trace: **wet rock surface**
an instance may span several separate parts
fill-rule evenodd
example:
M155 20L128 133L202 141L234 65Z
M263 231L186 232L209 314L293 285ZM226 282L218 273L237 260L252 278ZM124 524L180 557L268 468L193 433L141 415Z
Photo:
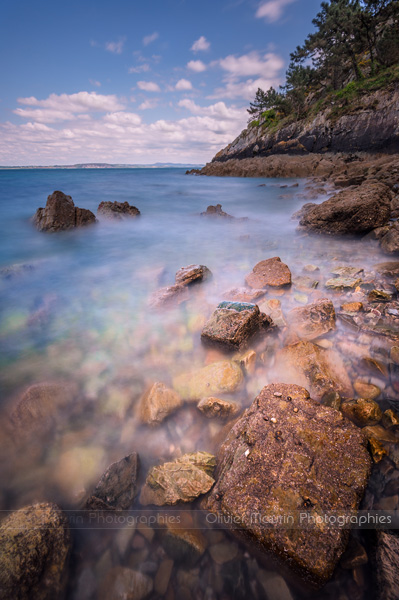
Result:
M377 586L377 596L378 600L397 600L399 587L399 538L393 532L385 531L377 531L377 545L375 557L375 574Z
M239 408L236 403L225 400L219 398L211 397L207 397L209 398L204 398L197 403L197 407L207 418L217 418L224 419L234 415L238 412Z
M290 326L301 339L310 341L319 337L335 329L335 312L333 304L329 299L320 299L315 303L302 307L295 308L288 313L287 320Z
M115 202L108 201L104 201L99 204L97 211L97 214L101 217L108 219L118 220L122 220L126 218L139 216L141 214L138 208L129 204L127 201L123 202L113 201Z
M176 284L190 285L196 283L209 279L213 276L211 272L205 265L189 265L178 270L176 274L175 279Z
M251 273L245 279L247 284L252 288L279 287L289 286L291 283L291 272L287 265L283 263L279 257L274 257L262 261L256 264Z
M168 286L160 289L156 291L150 296L149 301L149 306L156 309L172 307L177 306L183 302L187 301L189 297L188 291L185 285L177 284L178 285Z
M48 196L47 202L45 208L38 208L33 218L33 222L39 231L47 231L52 232L71 229L95 223L96 219L95 215L89 210L76 207L71 197L66 195L60 191L55 191L52 195Z
M168 416L182 405L182 400L178 394L173 390L168 388L164 383L156 382L147 390L140 400L139 409L139 416L142 422L149 425L156 425L161 423Z
M265 387L250 407L233 428L219 451L216 483L206 501L206 508L218 514L236 516L240 525L232 531L251 541L268 553L272 553L304 579L316 585L323 585L330 577L346 546L347 532L337 529L265 527L251 518L252 514L266 515L270 512L282 515L305 509L314 515L325 511L344 510L356 510L364 493L370 471L370 460L361 431L335 410L321 406L310 398L305 389L295 385L273 384Z
M208 395L215 395L234 392L243 382L243 374L239 365L232 361L219 361L197 370L190 373L180 375L174 378L173 383L174 388L184 400L199 400Z
M30 600L34 598L38 600L50 600L64 596L70 548L70 536L66 518L59 508L54 504L42 503L26 507L12 513L1 522L0 529L0 596L5 599Z
M137 453L132 453L119 461L111 464L102 476L95 488L91 497L86 501L85 508L89 509L112 510L116 509L121 510L127 510L131 505L137 493L137 480L139 464L139 458Z

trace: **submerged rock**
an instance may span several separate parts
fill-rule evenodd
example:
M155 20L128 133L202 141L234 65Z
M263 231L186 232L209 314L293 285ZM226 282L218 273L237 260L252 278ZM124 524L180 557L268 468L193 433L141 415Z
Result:
M167 308L175 306L180 304L188 300L189 294L186 286L181 284L170 286L168 286L160 289L156 291L150 296L149 301L149 306L156 309L161 308Z
M287 320L291 327L300 338L306 340L313 340L327 333L335 328L335 312L333 304L329 299L321 299L314 303L303 307L295 308L288 313Z
M351 289L355 288L360 285L362 281L360 278L346 277L336 277L326 281L325 286L327 288L337 290L347 289Z
M218 418L223 419L234 415L238 412L239 408L237 404L233 402L228 401L214 397L210 397L206 398L202 398L197 405L198 409L208 418Z
M265 295L266 291L262 289L254 289L243 287L238 288L232 288L228 290L223 293L223 297L228 301L233 302L239 302L252 303Z
M356 380L353 385L355 390L360 397L369 400L374 400L382 393L379 387L373 384L368 383L360 380Z
M223 218L229 220L235 220L235 217L232 216L222 210L222 205L220 204L215 205L217 206L211 206L213 205L208 206L205 212L200 213L200 217L201 216L216 218Z
M368 400L360 398L359 399L346 402L341 405L341 410L345 416L359 426L375 425L382 419L382 412L378 404L372 400Z
M66 195L60 191L55 191L53 194L48 196L47 202L45 208L38 208L33 218L33 222L39 231L48 231L52 232L71 229L76 227L88 225L96 222L96 217L90 210L75 207L74 203L71 197Z
M320 405L310 398L306 390L296 385L274 384L265 387L228 435L220 450L215 484L206 501L206 509L238 520L233 532L255 542L257 547L274 555L304 579L317 586L322 585L329 579L346 546L349 531L324 525L313 527L299 526L299 514L305 512L310 518L336 511L343 512L356 510L365 490L370 470L370 460L361 431L337 411ZM261 521L271 515L275 518L286 518L290 514L297 525L290 528Z
M252 288L264 288L268 286L275 287L281 287L291 285L291 272L287 265L283 263L279 257L275 257L261 261L255 265L252 272L245 278L246 283Z
M389 221L391 209L391 193L389 187L382 183L372 182L366 182L356 188L351 187L334 195L329 199L307 211L300 221L301 228L317 233L322 233L330 235L335 235L365 233L371 230L384 225Z
M246 345L251 338L263 328L270 326L272 322L270 318L260 312L257 305L248 303L228 302L221 302L205 325L202 331L201 336L202 341L206 343L223 347L229 349L239 349Z
M206 550L206 540L196 524L191 514L186 511L179 514L180 522L167 522L166 529L162 536L162 545L168 555L178 562L186 565L187 567L192 566L199 560Z
M375 564L374 573L376 578L377 588L377 600L397 600L399 587L399 537L392 532L379 530L376 534L377 536L377 546L375 556Z
M131 505L137 493L136 481L137 481L139 461L138 454L135 452L112 464L108 468L104 473L94 490L93 494L86 502L85 508L89 509L114 510L127 510Z
M243 374L241 368L236 362L230 361L220 361L207 365L207 366L192 372L178 376L173 379L173 386L183 399L188 400L199 400L204 397L211 395L217 395L221 393L230 393L235 391L243 381Z
M97 214L104 218L111 219L122 220L126 218L139 216L141 214L138 208L131 205L126 201L122 203L117 201L112 202L110 201L102 201L99 205L97 210Z
M172 462L167 462L162 465L154 467L150 470L147 476L146 482L141 491L140 498L140 503L145 506L150 505L164 506L165 505L174 505L180 502L191 502L200 495L208 492L214 483L212 475L216 464L215 457L208 453L204 452L196 452L183 455Z
M202 265L188 265L190 266L180 268L177 272L175 276L175 280L176 284L190 285L194 283L198 283L206 280L212 277L212 273L206 266Z
M52 600L63 596L67 580L68 557L70 550L70 536L67 521L64 514L55 504L41 503L26 507L12 513L1 522L0 529L0 597L19 600Z
M153 591L153 583L151 578L144 574L126 567L118 566L112 568L107 574L101 583L99 596L99 600L143 600Z
M145 392L140 401L139 408L139 415L142 422L149 425L156 425L161 423L166 417L177 409L182 405L182 400L178 394L173 390L166 387L164 383L158 382L155 383Z

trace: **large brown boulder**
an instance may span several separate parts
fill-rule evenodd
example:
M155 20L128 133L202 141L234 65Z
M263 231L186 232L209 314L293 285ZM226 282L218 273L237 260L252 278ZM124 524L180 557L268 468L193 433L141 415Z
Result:
M117 201L113 202L109 201L102 201L99 205L97 211L98 215L107 219L111 219L122 220L129 217L136 217L140 215L140 211L136 207L131 205L126 201L122 203Z
M399 228L396 222L389 230L380 240L380 245L383 251L388 254L395 254L399 252Z
M278 256L258 262L255 266L250 274L246 276L245 281L252 288L264 288L268 286L277 287L287 286L291 284L291 273L289 267L281 261L281 260Z
M336 318L333 303L327 299L321 299L314 303L301 307L294 308L288 313L287 318L288 322L297 335L304 340L313 340L327 333L331 330L335 329L335 322Z
M60 191L56 191L49 195L47 201L45 208L38 208L33 218L33 222L38 230L51 232L71 229L76 227L85 226L96 222L96 217L90 210L75 207L74 203L71 197L66 195Z
M139 418L144 423L151 426L159 424L168 416L182 405L182 400L180 397L174 390L167 388L165 384L161 382L155 382L145 392L141 398L138 409Z
M42 503L26 507L14 512L2 521L0 528L0 597L18 600L51 600L62 597L65 587L69 552L70 548L70 536L66 518L56 504Z
M320 405L310 398L307 390L296 385L274 384L265 387L249 408L234 426L219 451L215 484L206 501L205 507L232 527L234 533L255 545L267 554L271 554L306 581L320 587L330 578L347 544L349 531L322 521L329 514L351 514L357 510L369 477L371 462L362 432L338 411ZM312 528L311 519L321 518L320 524Z
M366 182L360 186L348 188L334 195L329 199L306 212L300 220L301 228L317 233L336 235L365 233L371 230L384 225L389 221L391 209L391 193L389 187L382 183L374 182Z

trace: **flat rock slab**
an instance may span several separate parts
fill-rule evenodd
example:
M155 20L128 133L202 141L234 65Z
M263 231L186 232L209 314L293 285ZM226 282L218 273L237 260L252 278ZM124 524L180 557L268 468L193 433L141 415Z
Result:
M250 274L246 276L245 281L252 288L279 287L287 286L291 284L291 272L287 265L283 263L278 256L258 262L255 266Z
M205 508L220 515L237 519L238 526L232 529L241 537L255 543L257 547L273 555L308 582L317 586L323 585L331 576L347 544L348 532L339 528L295 526L291 527L262 525L262 517L285 517L290 514L298 521L300 513L306 512L314 516L336 511L352 511L357 509L366 487L371 467L371 462L362 432L338 411L320 405L310 398L307 390L296 385L272 384L264 388L251 406L234 426L220 449L215 484L206 501Z
M47 198L46 208L38 208L33 218L33 222L39 231L47 231L52 232L71 229L76 227L85 226L96 222L96 216L89 210L76 207L71 197L66 195L60 191L56 191Z
M136 483L138 474L139 462L138 454L135 452L117 462L111 464L102 476L95 489L92 496L88 499L85 506L89 509L110 510L127 510L131 505L137 493L137 488Z
M126 201L122 203L117 201L113 202L109 201L104 201L99 204L97 211L97 214L102 217L109 219L118 220L122 220L126 218L139 216L141 214L138 208L131 205Z
M180 502L191 502L200 495L208 492L214 483L214 480L212 476L216 462L215 457L208 453L204 452L195 452L186 454L172 462L167 462L162 465L154 467L149 471L145 484L142 489L140 496L140 502L143 506L152 505L162 506L167 505L174 505Z
M243 374L241 368L236 362L230 361L218 361L197 370L177 376L173 380L173 387L184 400L199 400L207 396L233 392L240 386L243 381Z
M234 350L240 349L246 345L251 337L258 333L262 328L271 324L271 319L261 313L258 306L250 303L228 302L221 302L205 325L201 334L201 338L204 343L211 345L221 346L227 349Z
M190 285L194 283L198 283L206 280L212 277L211 271L204 265L189 265L189 266L180 268L176 273L175 278L175 283L177 284Z
M41 503L26 507L12 513L1 522L0 531L0 597L5 599L34 600L47 600L64 597L70 546L70 536L66 517L55 504Z
M139 409L139 417L142 422L148 425L158 425L168 416L182 405L182 400L180 397L174 390L167 388L165 384L161 382L156 382L144 393L140 400Z
M327 333L335 328L335 322L336 318L333 303L327 299L321 299L314 303L303 307L294 308L287 314L287 320L290 326L301 339L306 340L313 340Z

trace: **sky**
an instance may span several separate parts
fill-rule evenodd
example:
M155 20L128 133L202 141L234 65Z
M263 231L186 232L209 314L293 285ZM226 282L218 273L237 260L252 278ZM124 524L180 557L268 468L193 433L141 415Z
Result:
M247 109L258 87L265 89L283 84L290 54L313 29L312 20L320 8L320 0L67 0L2 0L0 31L1 80L0 89L0 165L60 165L93 162L140 164L167 162L203 164L234 139L246 125L248 117Z

